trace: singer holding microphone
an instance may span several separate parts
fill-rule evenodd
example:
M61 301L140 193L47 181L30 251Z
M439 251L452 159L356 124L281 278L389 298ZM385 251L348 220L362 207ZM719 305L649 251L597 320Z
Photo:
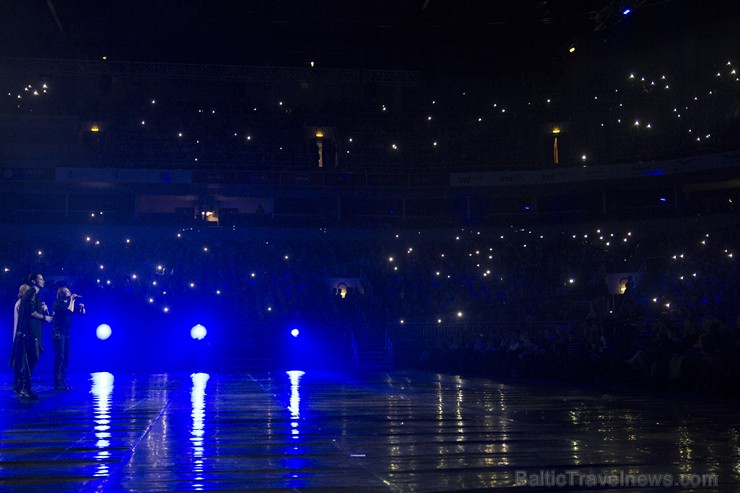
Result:
M57 297L53 306L52 336L54 351L54 387L56 391L67 390L73 390L66 382L66 372L68 367L70 352L70 331L72 323L72 316L74 313L81 314L85 314L85 307L81 302L76 305L76 299L80 297L72 292L66 287L60 287L57 292Z

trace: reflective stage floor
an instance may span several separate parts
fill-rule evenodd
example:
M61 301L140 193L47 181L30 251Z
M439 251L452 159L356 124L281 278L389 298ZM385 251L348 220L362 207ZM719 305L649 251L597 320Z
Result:
M36 389L41 399L31 403L19 401L10 388L11 375L4 373L0 382L0 490L45 492L86 491L277 491L428 492L495 489L539 490L536 485L559 491L634 491L651 481L659 485L645 490L664 491L666 485L693 484L696 491L740 491L740 409L735 401L696 395L652 395L645 391L609 391L540 384L503 384L490 380L421 373L358 375L314 372L284 373L138 375L99 373L72 378L73 391L55 392L39 375Z

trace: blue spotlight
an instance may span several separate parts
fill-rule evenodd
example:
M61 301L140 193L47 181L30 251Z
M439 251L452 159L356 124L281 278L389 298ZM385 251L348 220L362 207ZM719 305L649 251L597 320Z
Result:
M292 332L290 332L293 337L298 337L299 333L300 333L298 329L296 328L295 328L290 331Z
M630 8L625 8L622 12L622 14L626 16L632 12L632 9Z
M204 339L207 334L207 330L203 325L199 324L197 324L191 328L190 334L193 339L200 340Z
M97 327L96 332L96 334L97 338L101 340L105 340L109 338L111 335L112 331L110 326L106 324L101 324Z

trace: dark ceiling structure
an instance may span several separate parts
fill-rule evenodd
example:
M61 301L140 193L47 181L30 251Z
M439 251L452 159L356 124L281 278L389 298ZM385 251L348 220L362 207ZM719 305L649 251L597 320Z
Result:
M642 51L645 46L666 45L685 38L721 44L738 23L740 2L712 0L701 2L678 0L403 0L351 1L325 0L219 1L197 0L120 1L102 2L62 0L6 0L0 26L0 56L100 60L103 56L110 60L288 66L304 66L311 62L326 67L489 72L495 69L554 63L569 55L568 49L574 46L581 57L619 50Z

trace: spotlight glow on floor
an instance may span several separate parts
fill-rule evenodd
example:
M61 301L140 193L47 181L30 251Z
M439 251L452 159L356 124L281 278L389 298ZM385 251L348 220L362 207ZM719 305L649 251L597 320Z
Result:
M101 340L105 340L109 338L111 335L112 331L110 326L106 324L100 324L96 329L96 334L97 338Z
M193 339L200 340L204 339L207 334L207 330L203 325L199 324L197 324L191 328L191 330L190 334Z

